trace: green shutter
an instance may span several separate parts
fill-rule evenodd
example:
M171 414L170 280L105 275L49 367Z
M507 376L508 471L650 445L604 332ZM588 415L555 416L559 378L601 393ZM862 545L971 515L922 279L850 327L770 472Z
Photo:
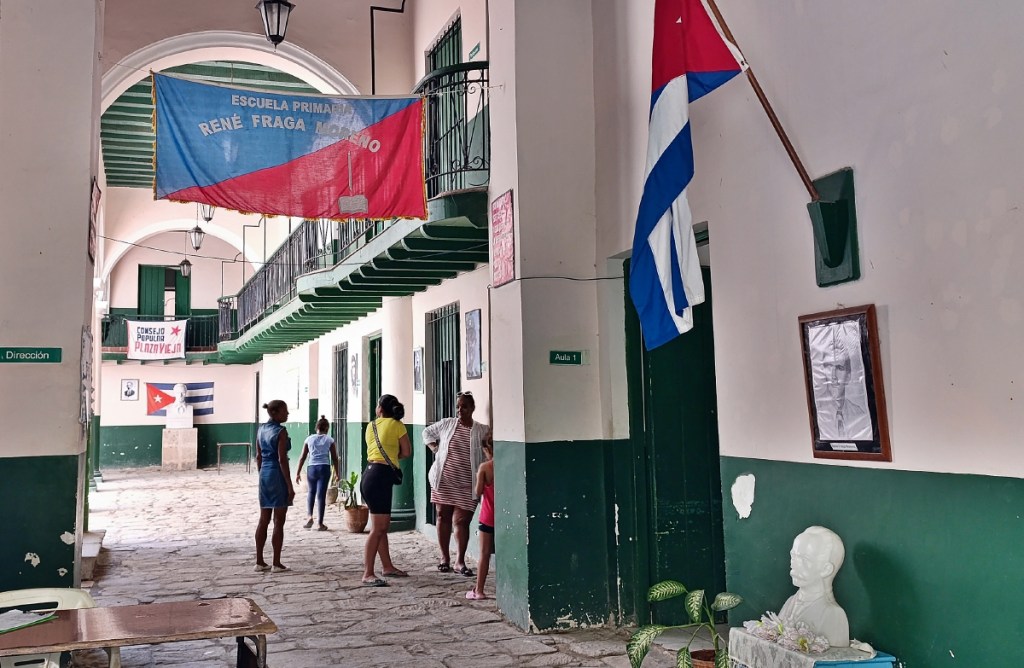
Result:
M187 316L191 314L191 302L190 298L191 292L191 276L185 277L179 272L175 272L175 316Z
M164 315L164 300L165 267L158 266L138 265L138 315L160 316Z

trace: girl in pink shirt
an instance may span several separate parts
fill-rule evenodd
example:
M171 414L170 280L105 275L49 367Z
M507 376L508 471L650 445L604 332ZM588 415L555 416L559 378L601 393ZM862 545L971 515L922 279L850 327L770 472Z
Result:
M478 565L476 586L465 594L468 600L481 600L487 598L484 592L484 587L489 567L490 556L494 553L494 502L493 439L489 432L481 444L485 460L479 467L476 480L474 495L482 500L479 517L480 557Z

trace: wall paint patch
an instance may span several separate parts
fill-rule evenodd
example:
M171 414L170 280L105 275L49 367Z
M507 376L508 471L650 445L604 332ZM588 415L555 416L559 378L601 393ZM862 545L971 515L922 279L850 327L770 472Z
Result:
M64 577L67 575L68 571L66 568L59 568L57 572L60 577Z
M68 545L72 545L75 541L75 537L72 533L65 531L60 537L61 541Z
M29 562L33 567L37 567L39 565L40 561L38 554L29 552L25 556L24 561Z
M745 474L737 477L731 488L732 501L740 519L745 519L749 517L752 510L752 505L754 501L755 485L755 478L753 474Z

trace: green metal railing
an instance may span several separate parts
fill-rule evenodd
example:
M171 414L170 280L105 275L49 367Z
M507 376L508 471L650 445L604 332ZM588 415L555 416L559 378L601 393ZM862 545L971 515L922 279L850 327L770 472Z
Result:
M182 319L187 319L185 343L187 352L195 352L216 350L219 337L219 316L215 314L190 316L186 318L166 316L152 316L111 314L104 317L101 323L102 348L107 349L128 348L126 320L148 322Z

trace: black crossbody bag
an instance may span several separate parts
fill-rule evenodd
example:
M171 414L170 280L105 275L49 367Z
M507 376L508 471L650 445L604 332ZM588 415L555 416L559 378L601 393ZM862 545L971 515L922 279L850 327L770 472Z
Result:
M375 421L372 421L371 425L373 429L378 449L383 456L390 467L393 475L393 485L401 485L403 481L403 471L391 461L379 438L379 436Z

